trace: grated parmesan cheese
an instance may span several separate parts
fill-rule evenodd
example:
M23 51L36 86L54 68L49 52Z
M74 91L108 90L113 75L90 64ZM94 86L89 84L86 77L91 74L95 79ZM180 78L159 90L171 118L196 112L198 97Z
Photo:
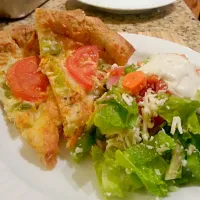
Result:
M187 155L192 155L193 152L197 152L197 151L196 147L192 144L190 144L187 150L185 151L187 151Z
M147 148L149 149L153 149L154 147L150 145L146 145Z
M123 101L129 106L132 106L133 99L134 98L129 95L130 94L123 93L122 96Z
M183 159L185 160L182 160L182 166L185 167L186 167L187 163L187 160Z
M84 152L83 151L83 149L79 147L77 147L76 146L75 151L76 154Z
M180 134L183 134L183 130L181 124L181 118L178 116L174 116L172 122L172 124L170 132L173 136L175 134L176 128L178 128L178 132L179 130Z
M154 117L158 116L157 111L159 107L160 106L164 105L165 101L166 103L167 98L159 99L158 100L157 95L150 87L145 94L145 95L142 102L138 102L140 103L138 105L143 107L141 111L142 111L143 125L143 132L146 133L148 132L148 128L152 128L154 125L152 121L151 122L152 117Z

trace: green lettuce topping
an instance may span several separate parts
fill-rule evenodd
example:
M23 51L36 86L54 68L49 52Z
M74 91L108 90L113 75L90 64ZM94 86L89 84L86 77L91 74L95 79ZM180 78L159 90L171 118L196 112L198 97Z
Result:
M41 40L41 44L40 42L42 53L44 54L57 55L61 52L62 48L61 44L57 42L54 40L48 40L45 39Z
M191 100L182 98L179 98L174 96L170 96L164 105L159 108L158 113L159 115L165 119L168 123L170 126L172 123L174 115L175 116L179 116L181 119L181 124L183 129L187 131L191 132L194 134L200 134L200 126L197 114L196 113L197 110L200 106L200 102L195 100Z

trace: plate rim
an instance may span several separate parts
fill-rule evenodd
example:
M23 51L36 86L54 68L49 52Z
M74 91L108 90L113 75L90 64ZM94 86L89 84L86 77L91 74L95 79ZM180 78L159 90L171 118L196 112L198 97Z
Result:
M77 0L77 1L87 5L95 7L103 10L117 12L125 12L142 11L154 9L159 8L166 6L167 6L176 2L178 0L167 0L169 1L163 4L161 4L150 6L145 7L131 8L131 9L127 7L123 8L113 8L102 5L97 4L89 2L86 1L88 0Z

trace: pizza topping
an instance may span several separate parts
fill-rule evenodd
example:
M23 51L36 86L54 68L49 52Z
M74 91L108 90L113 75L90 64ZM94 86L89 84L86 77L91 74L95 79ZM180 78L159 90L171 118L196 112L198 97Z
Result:
M32 108L32 105L28 103L26 103L18 102L20 103L16 103L12 106L11 111L23 111L28 110Z
M94 76L96 75L98 62L99 58L99 51L97 47L95 46L84 46L74 51L68 58L66 62L66 66L67 70L69 73L77 83L79 83L85 90L90 91L92 90L94 84L93 77Z
M6 98L10 99L12 95L12 94L10 89L6 83L4 83L3 82L2 87L4 90L4 94Z
M44 54L49 53L47 54L55 55L59 54L61 51L61 47L60 43L59 43L55 41L47 40L43 39L41 42L41 48Z
M45 94L48 84L48 80L46 76L42 74L39 70L39 63L40 61L39 57L31 56L33 57L28 57L20 60L11 66L6 75L6 79L9 87L10 87L11 91L14 96L22 99L28 101L34 102L39 100L43 100L47 99Z

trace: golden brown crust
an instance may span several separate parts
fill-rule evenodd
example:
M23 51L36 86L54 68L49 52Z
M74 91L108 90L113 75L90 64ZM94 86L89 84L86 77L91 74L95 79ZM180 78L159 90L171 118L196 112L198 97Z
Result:
M39 29L42 29L47 31L50 30L56 33L64 35L76 41L87 45L89 44L98 46L111 61L120 65L126 64L129 58L133 53L135 51L134 47L118 34L114 32L107 28L105 24L98 18L90 17L85 16L85 13L81 10L67 11L53 10L38 8L36 11L36 18L37 24Z
M20 56L19 49L17 45L14 41L11 36L4 31L0 31L0 66L2 66L6 64L7 64L7 63L10 58L11 57L15 57L13 58Z
M37 33L33 25L19 24L14 24L16 25L11 25L5 28L4 31L8 33L16 43L18 46L18 47L22 49L23 57L26 57L35 55L39 55L39 44L37 36Z

